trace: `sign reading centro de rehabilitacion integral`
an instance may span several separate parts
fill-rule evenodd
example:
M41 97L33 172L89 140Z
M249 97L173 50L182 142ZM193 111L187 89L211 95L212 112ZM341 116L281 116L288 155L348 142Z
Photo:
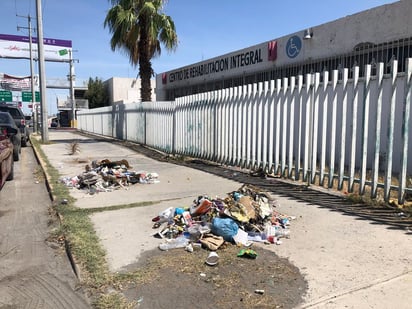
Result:
M9 58L26 59L30 59L30 41L29 37L23 36L0 34L0 58ZM72 50L72 42L68 40L53 39L49 38L43 38L44 46L44 57L46 61L65 62L70 61L70 53L68 52ZM36 60L38 54L37 43L37 38L32 38L32 48L33 56Z
M232 55L230 55L208 61L208 62L196 64L192 66L168 73L168 82L171 83L178 81L190 79L198 77L231 70L234 69L254 65L263 62L262 47L254 49Z

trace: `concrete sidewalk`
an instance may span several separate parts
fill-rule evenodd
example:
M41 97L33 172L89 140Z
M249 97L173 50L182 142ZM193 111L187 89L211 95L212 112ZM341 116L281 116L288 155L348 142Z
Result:
M408 229L398 230L381 223L351 214L346 214L320 205L305 203L289 197L276 195L279 205L279 211L298 218L291 223L291 238L286 240L279 246L265 246L281 257L288 258L302 272L309 284L309 289L302 308L410 308L412 301L412 234ZM73 131L49 131L50 144L41 146L50 163L57 168L62 176L72 177L80 174L91 161L106 159L114 160L127 159L134 171L158 172L160 184L141 184L130 186L128 190L123 189L90 195L81 190L74 189L69 192L77 201L75 205L82 208L107 206L147 201L156 201L155 205L97 213L90 217L107 253L108 262L111 271L120 271L137 262L143 252L156 248L161 241L151 236L153 232L151 219L161 211L169 207L188 207L196 197L203 194L225 197L227 193L237 189L244 183L238 182L190 168L154 160L124 147L108 142L104 142L80 135ZM68 146L73 140L80 144L80 153L76 155L69 155Z

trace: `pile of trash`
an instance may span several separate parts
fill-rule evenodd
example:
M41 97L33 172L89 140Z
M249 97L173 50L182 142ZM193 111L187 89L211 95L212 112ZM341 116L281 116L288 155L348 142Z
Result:
M144 171L133 171L127 160L111 161L107 159L99 161L93 160L91 165L86 165L84 171L80 174L73 177L62 177L58 180L68 187L80 189L85 189L89 191L89 193L102 192L109 192L119 188L127 189L128 186L139 183L142 184L151 184L159 182L159 174L152 172L151 173Z
M193 251L194 246L205 248L211 251L215 251L226 242L232 243L241 246L249 247L255 242L262 242L268 244L282 244L281 238L289 238L290 233L289 226L294 217L284 215L276 211L277 202L268 194L253 186L245 184L237 190L227 194L226 199L219 198L211 199L207 196L198 196L188 208L177 208L171 207L161 212L151 220L155 223L152 227L160 230L152 235L166 240L158 246L160 250L166 250L178 248L185 248L189 253ZM255 255L254 251L243 249L242 254Z

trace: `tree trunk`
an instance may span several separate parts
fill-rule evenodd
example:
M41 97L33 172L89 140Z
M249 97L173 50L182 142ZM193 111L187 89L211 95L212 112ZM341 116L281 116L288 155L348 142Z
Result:
M141 80L141 99L143 102L147 101L151 101L151 95L152 91L151 86L151 81L152 71L151 62L146 60L145 62L142 58L141 58L139 66L139 72Z
M141 22L141 28L139 44L139 49L140 53L139 58L139 73L141 80L141 98L142 102L151 101L151 91L152 93L151 85L152 67L150 59L150 56L147 31L146 33L145 28L146 23L142 17Z

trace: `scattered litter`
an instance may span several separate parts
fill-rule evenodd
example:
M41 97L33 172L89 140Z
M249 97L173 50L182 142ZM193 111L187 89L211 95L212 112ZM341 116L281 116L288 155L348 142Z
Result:
M256 259L257 252L249 248L256 242L278 245L282 244L281 238L290 239L290 223L296 218L279 213L276 209L277 202L268 194L251 185L245 185L235 191L228 193L226 198L218 198L212 199L205 195L199 195L192 204L185 207L170 207L162 211L152 219L154 223L153 228L158 229L152 236L164 239L164 242L159 245L159 249L164 250L183 248L190 253L195 249L200 248L215 252L225 243L231 243L243 248L238 255Z
M256 289L255 292L256 294L260 294L262 295L266 292L264 290L260 289Z
M200 239L200 243L205 247L210 250L215 250L219 249L220 246L224 244L225 241L223 237L221 236L217 236L213 234L206 234Z
M140 304L143 302L144 298L142 295L141 298L140 296L137 300L137 303Z
M212 232L217 235L221 236L226 240L224 241L232 242L234 237L238 232L239 227L237 223L236 223L234 219L227 217L229 218L226 218L216 217L212 219Z
M218 254L214 251L210 252L206 260L206 264L210 266L214 266L217 265L219 258Z
M189 240L183 236L180 236L174 239L171 239L166 242L159 245L159 249L163 250L164 251L172 249L180 248L184 248L188 246L189 244Z
M84 170L81 174L71 177L61 177L59 181L67 186L67 187L88 190L88 193L92 195L101 192L110 192L116 189L123 189L127 190L130 185L137 184L152 184L159 183L159 176L156 172L138 171L133 171L127 160L123 159L118 161L111 161L107 159L99 161L93 160L91 165L86 165Z
M239 257L244 257L254 259L258 256L257 255L256 251L255 251L251 249L241 249L237 255Z
M243 229L238 229L237 234L233 236L233 239L235 243L239 245L239 244L247 246L250 242L248 238L248 233L242 230Z

